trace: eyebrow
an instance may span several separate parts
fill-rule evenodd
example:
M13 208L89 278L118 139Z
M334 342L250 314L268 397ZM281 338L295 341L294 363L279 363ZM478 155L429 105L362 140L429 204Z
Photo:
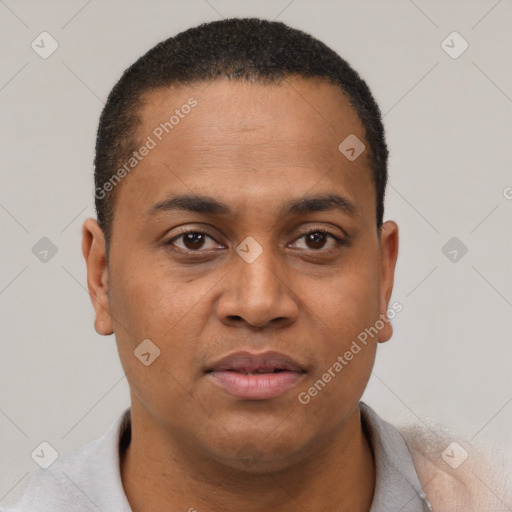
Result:
M155 215L162 212L177 211L184 211L207 214L218 215L233 215L233 212L229 206L209 196L201 195L177 195L157 203L150 208L147 213L149 215ZM305 213L337 210L354 217L360 211L353 202L347 198L336 194L322 195L306 196L296 199L291 200L284 204L282 208L284 216L297 215Z

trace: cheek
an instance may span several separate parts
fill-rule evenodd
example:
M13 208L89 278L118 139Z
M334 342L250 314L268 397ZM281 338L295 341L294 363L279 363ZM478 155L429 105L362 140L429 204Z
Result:
M355 251L330 279L311 281L306 288L308 300L307 307L312 312L311 317L317 332L316 356L319 363L305 390L314 402L313 408L322 414L322 407L327 407L329 403L355 404L362 394L370 376L375 357L378 331L380 316L380 276L378 254L373 251L374 257Z
M185 370L191 368L198 353L198 341L210 314L206 309L208 305L208 293L213 285L209 280L188 282L170 273L168 268L140 262L115 267L117 272L111 276L111 288L110 307L118 349L124 369L137 374L144 374L144 379L149 378L148 367L151 371L151 379L155 378L156 370L161 375L155 379L163 379L171 384L174 376L181 385L188 387L190 377ZM160 351L157 359L146 368L135 356L134 351L147 338L156 346L155 352Z
M184 409L197 407L189 394L192 387L190 368L194 368L198 353L197 341L208 316L204 309L205 301L198 301L199 297L207 294L209 287L205 285L198 288L197 284L180 282L167 276L156 267L150 271L146 270L130 271L130 266L120 269L118 265L116 275L112 276L111 299L111 313L114 319L116 342L122 366L128 377L131 391L137 398L156 417L171 417L173 413L173 404L180 403ZM151 340L151 344L142 345L143 340ZM141 356L149 352L149 357ZM151 268L147 265L139 268ZM143 351L137 347L144 347Z
M164 341L168 339L170 333L176 328L181 328L182 321L191 312L198 301L209 289L205 286L198 288L197 283L188 283L175 272L170 272L169 268L141 258L116 267L116 272L112 277L112 285L110 301L111 313L122 332L124 326L129 326L129 335L134 338L154 338Z
M328 278L319 280L311 280L304 284L305 297L307 297L307 306L319 320L319 326L323 324L330 333L329 339L335 337L337 341L329 346L340 350L349 341L367 328L371 326L379 319L380 307L380 274L377 258L371 259L366 255L356 253L341 266L338 271Z
M378 286L370 279L361 280L358 273L354 272L345 278L341 278L330 283L328 291L325 287L320 287L315 291L330 299L313 301L317 305L313 317L317 316L317 347L315 354L318 364L309 379L301 389L297 399L305 408L309 418L315 418L321 425L340 425L357 405L367 385L374 363L377 345L377 331L371 329L379 319Z

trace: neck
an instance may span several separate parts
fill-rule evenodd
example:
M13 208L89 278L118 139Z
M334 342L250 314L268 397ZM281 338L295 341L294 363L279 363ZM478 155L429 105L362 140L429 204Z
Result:
M261 473L237 470L210 460L202 460L176 443L161 428L150 429L141 420L142 416L135 413L132 405L131 441L125 452L121 454L121 475L124 489L133 512L155 512L165 509L208 512L221 512L242 509L248 512L262 512L274 509L284 512L290 512L298 509L321 512L335 510L357 512L366 512L370 509L375 485L375 467L371 449L362 427L358 407L340 431L322 445L315 446L314 454L287 468L272 472Z

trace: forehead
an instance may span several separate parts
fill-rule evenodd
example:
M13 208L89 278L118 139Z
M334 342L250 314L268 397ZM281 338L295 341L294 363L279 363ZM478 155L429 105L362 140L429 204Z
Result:
M292 163L315 159L321 162L340 158L338 146L348 135L355 134L364 140L364 131L357 114L340 88L326 82L314 79L289 78L280 82L267 84L237 80L220 79L209 83L200 82L188 85L176 85L152 91L144 95L140 112L139 139L151 134L157 138L174 139L159 142L178 145L189 150L186 155L190 160L217 157L226 157L229 151L241 162L246 154L248 162L256 154L260 157L266 153L270 164L281 165L281 161L274 159L280 151L289 150L287 160ZM160 125L167 122L169 133ZM236 152L236 145L243 146L243 150ZM191 102L197 105L189 109Z
M135 172L123 184L121 196L128 196L132 205L135 200L146 207L163 200L171 193L193 193L219 197L219 201L246 206L255 198L287 201L291 192L302 195L319 187L328 193L336 183L354 204L365 200L374 207L374 189L371 179L368 151L364 151L356 160L350 161L339 149L340 144L349 137L356 137L366 145L363 126L345 94L337 86L318 80L290 78L272 84L223 79L207 83L181 84L152 91L143 95L137 131L138 144L144 145L151 139L153 147L137 166Z

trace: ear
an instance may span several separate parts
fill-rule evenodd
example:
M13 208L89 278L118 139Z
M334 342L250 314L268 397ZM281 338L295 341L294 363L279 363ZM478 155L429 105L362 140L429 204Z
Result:
M380 234L381 272L380 305L381 303L380 318L384 320L385 325L379 332L378 341L383 342L387 341L391 338L393 331L392 325L387 317L387 313L394 283L394 275L398 252L399 241L398 226L394 221L388 221L383 224Z
M104 234L102 230L95 219L89 218L84 222L82 230L82 251L85 259L87 270L87 283L90 296L95 312L95 329L98 334L105 335L109 335L113 333L112 322L109 309L108 286L108 273L106 253L106 246Z

